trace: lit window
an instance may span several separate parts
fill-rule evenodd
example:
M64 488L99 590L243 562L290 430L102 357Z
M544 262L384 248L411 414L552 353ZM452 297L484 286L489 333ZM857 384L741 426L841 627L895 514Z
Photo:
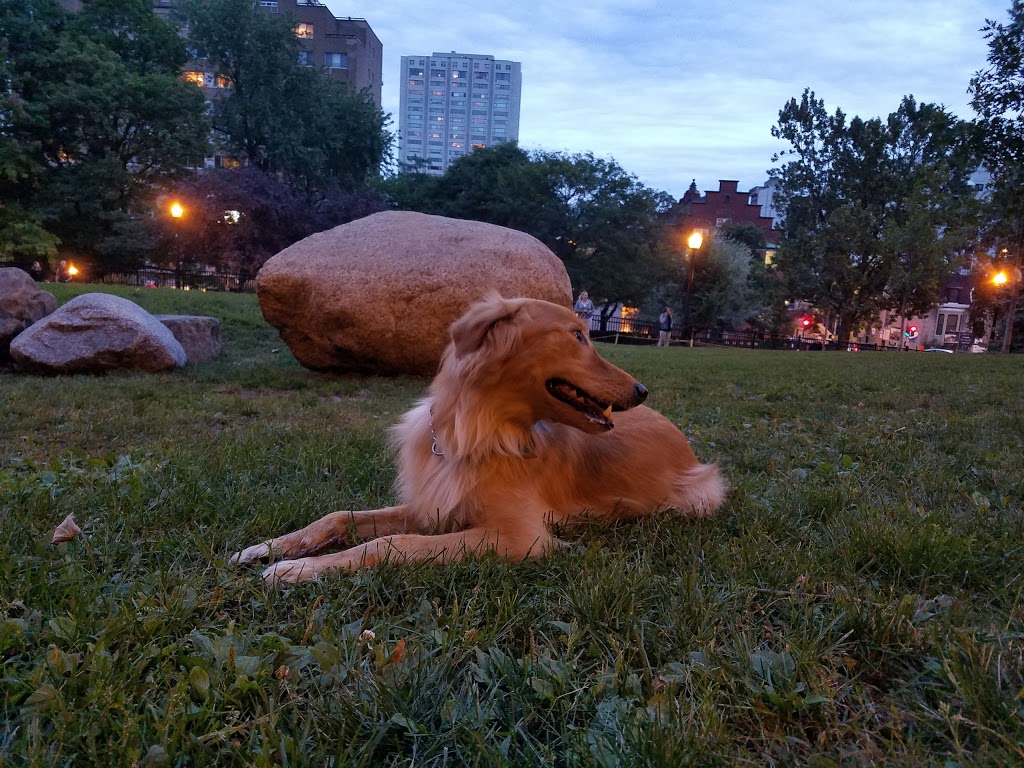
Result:
M766 250L764 260L765 266L770 267L774 265L775 250Z
M473 143L472 146L473 149L482 149L487 147L486 143L481 142L479 143Z
M313 67L313 51L298 51L298 64L302 66Z
M227 76L218 74L216 77L216 88L232 88L232 83L231 79Z
M295 25L295 36L301 39L312 39L314 36L314 24L301 22Z
M425 76L425 70L420 67L410 67L408 70L408 75L411 77L417 77L421 78Z
M454 142L450 142L450 147L457 148L461 148L465 147L463 142L453 141Z
M184 71L183 76L185 81L195 84L200 87L204 87L205 83L204 82L205 76L203 72L195 71Z
M325 66L330 69L347 69L348 64L347 59L347 53L341 53L329 52L325 54ZM414 81L410 80L410 85L422 85L422 81Z

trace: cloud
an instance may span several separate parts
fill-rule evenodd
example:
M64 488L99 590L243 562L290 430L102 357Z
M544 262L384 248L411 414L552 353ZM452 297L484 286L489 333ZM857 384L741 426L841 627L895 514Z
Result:
M920 102L941 102L961 117L972 117L966 90L971 75L984 66L987 48L979 30L987 18L1004 19L1006 0L867 0L843 4L806 0L780 0L776 2L687 3L658 0L597 0L585 3L553 3L524 0L504 8L461 6L458 13L440 13L437 7L401 0L383 3L327 1L337 14L365 16L385 47L383 107L397 118L400 56L445 51L486 54L522 62L523 76L520 141L525 147L610 156L648 185L680 197L694 177L700 189L716 189L719 178L737 179L743 189L764 182L774 152L782 148L769 133L784 102L810 87L829 109L869 118L894 112L904 95L913 94Z

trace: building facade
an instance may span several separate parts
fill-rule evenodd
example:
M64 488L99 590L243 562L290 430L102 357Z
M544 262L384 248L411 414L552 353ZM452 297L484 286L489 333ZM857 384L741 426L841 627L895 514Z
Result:
M706 236L728 224L749 224L761 231L770 248L782 234L773 228L773 216L764 214L762 205L758 200L758 188L749 192L738 191L738 180L720 180L718 191L709 190L702 196L693 181L684 196L668 211L669 220L682 232L700 231Z
M487 147L518 139L522 80L520 63L483 55L435 52L431 55L401 56L398 155L400 162L418 166L424 173L442 175L451 163L474 149Z
M348 84L356 91L366 90L379 108L381 104L383 50L381 43L365 19L348 17L335 17L329 8L317 0L253 0L263 12L277 14L288 14L296 19L295 33L302 47L298 55L300 65L319 69L334 79ZM197 62L190 62L186 67L186 78L206 88L229 87L222 77L218 81L218 73L208 72ZM154 10L159 15L168 15L178 0L153 0Z

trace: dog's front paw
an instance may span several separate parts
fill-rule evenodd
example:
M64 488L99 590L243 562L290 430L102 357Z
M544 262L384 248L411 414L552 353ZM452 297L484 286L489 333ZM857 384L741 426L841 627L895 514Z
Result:
M269 559L271 552L271 542L267 541L260 544L249 547L232 555L228 562L232 565L239 565L248 564Z
M316 579L318 575L317 569L309 558L280 561L266 568L263 572L263 578L269 586L276 586L283 583L294 583Z

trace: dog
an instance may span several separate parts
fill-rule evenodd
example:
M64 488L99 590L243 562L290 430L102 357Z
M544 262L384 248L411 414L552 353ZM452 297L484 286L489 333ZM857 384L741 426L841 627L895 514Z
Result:
M493 293L474 304L450 328L451 339L426 397L417 403L392 431L398 466L397 493L402 503L378 510L334 512L297 531L251 546L231 556L237 565L278 558L262 572L268 584L309 580L331 571L377 565L384 561L450 561L491 551L512 562L543 554L560 544L548 528L583 518L602 520L643 517L671 508L691 517L704 517L722 505L727 489L717 465L699 463L686 437L664 416L642 405L649 391L631 375L601 358L589 339L586 327L569 308L528 298L505 299Z

